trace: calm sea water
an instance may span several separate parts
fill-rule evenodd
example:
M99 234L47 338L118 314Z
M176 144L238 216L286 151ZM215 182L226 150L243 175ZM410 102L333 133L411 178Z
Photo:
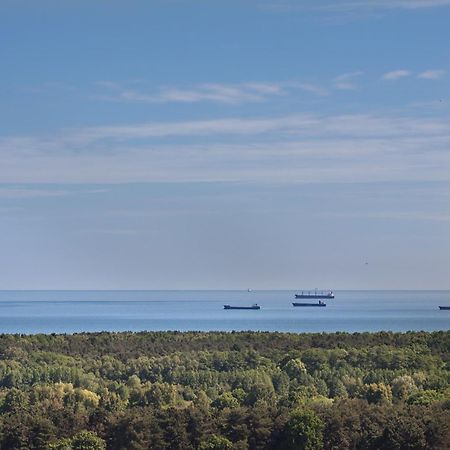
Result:
M0 333L67 333L87 331L199 330L203 331L216 330L224 331L239 330L250 330L296 332L371 331L450 330L450 311L440 311L437 305L450 305L450 291L335 291L336 298L327 302L327 308L293 308L294 291L74 291L0 291ZM249 305L255 303L261 305L262 310L222 310L225 303L236 305Z

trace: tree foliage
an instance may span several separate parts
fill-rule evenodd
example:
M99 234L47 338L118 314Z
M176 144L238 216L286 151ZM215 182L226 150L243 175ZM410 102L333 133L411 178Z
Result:
M86 333L70 335L0 335L0 449L104 450L243 449L255 450L290 449L445 449L450 441L450 401L449 364L450 332L296 334L243 332L237 333L156 332L152 333Z

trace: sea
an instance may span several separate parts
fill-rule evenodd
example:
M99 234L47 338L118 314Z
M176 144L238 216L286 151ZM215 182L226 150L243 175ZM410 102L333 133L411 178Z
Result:
M450 330L450 311L439 310L439 305L450 305L450 291L335 291L335 298L326 300L327 307L316 308L293 307L295 291L284 290L218 291L167 291L0 291L0 333L36 334L41 333L69 333L111 331L163 331L167 330L188 331L237 331L316 332L329 332L420 331ZM255 303L261 306L261 310L224 310L223 305L249 306Z

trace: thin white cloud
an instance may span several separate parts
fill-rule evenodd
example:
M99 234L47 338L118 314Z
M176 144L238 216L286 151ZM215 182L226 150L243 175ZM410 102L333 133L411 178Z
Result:
M326 4L325 8L337 10L371 10L394 9L416 9L441 7L450 5L450 0L356 0L352 1L344 0L336 0L335 2Z
M181 103L214 102L234 105L249 102L258 102L263 101L269 97L276 95L284 95L285 91L281 84L273 83L258 83L248 83L232 85L233 84L208 83L197 85L191 88L163 87L149 93L134 89L126 89L113 87L114 92L105 98L110 100L131 102L154 103L170 103L174 102Z
M308 83L298 83L294 84L294 82L292 85L306 92L309 92L319 96L324 96L328 95L328 90L319 85Z
M450 5L450 0L337 0L333 1L327 0L305 0L301 2L294 0L271 0L262 3L262 7L271 9L277 11L300 11L309 10L328 13L330 12L345 13L363 13L397 9L404 10L410 10L443 7Z
M259 102L267 100L275 96L283 96L294 90L300 90L318 95L327 95L326 89L312 83L288 82L248 82L236 84L214 83L206 83L195 85L189 88L181 87L160 87L153 91L134 88L114 82L98 82L97 85L107 90L107 94L95 95L99 99L114 101L152 103L186 103L213 102L234 105L250 102Z
M324 116L301 114L267 118L254 118L238 119L234 118L176 122L154 122L132 125L120 125L85 128L78 131L72 136L67 138L69 142L76 142L87 144L96 141L113 139L117 140L163 138L171 137L222 136L235 135L248 136L275 133L292 136L296 135L319 136L329 134L357 136L392 136L408 134L414 135L421 134L434 134L448 131L450 125L441 120L404 117L376 116L363 114Z
M242 87L252 90L261 94L271 94L271 95L283 93L283 83L275 83L253 82L249 82L244 84L243 82Z
M418 78L430 80L434 80L442 78L445 74L446 72L443 70L426 70L418 75Z
M402 70L397 70L388 72L384 74L383 73L382 79L387 80L393 81L410 76L411 72L410 71L401 69Z
M235 182L276 182L281 183L324 182L416 181L437 180L450 181L450 120L446 118L410 117L385 115L360 114L356 115L293 115L271 118L223 119L181 122L155 122L131 125L94 127L66 131L47 137L3 138L0 142L0 183L112 183L147 182L207 182L212 181ZM35 195L20 188L16 193L9 191L8 196Z
M59 197L64 196L69 194L69 192L64 190L37 189L34 188L10 187L5 188L0 188L0 199L20 199L31 198L54 197Z
M0 199L27 199L53 197L62 197L73 194L75 192L73 190L51 189L32 188L19 186L10 186L6 187L0 187ZM109 192L109 189L102 189L98 189L80 190L76 191L80 194L95 194Z
M349 212L337 213L333 212L327 213L322 213L322 217L350 219L358 218L367 219L380 219L403 220L410 220L415 221L420 220L442 222L450 222L450 214L442 213L437 213L425 211L380 211L378 212Z
M272 118L245 119L235 118L204 120L180 122L154 122L132 125L121 125L84 128L67 138L71 142L88 143L100 140L113 139L121 140L134 139L162 138L184 136L244 135L253 135L274 132L290 132L311 127L317 123L318 118L310 115L292 115Z
M334 86L336 89L343 90L353 90L357 88L357 86L354 81L354 79L360 76L364 73L361 71L357 71L353 72L347 73L341 75L337 77L333 80Z
M163 89L158 93L154 95L147 95L132 91L125 91L121 93L121 98L125 100L155 103L166 103L170 102L191 103L205 101L232 104L238 104L246 102L254 102L263 101L267 95L273 95L273 92L268 93L253 89L246 86L228 86L217 84L206 84L192 89L168 88ZM275 92L280 95L281 90Z

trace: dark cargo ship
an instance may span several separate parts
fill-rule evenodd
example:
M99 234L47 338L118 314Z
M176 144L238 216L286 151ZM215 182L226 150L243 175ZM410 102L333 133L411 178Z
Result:
M259 310L260 308L261 307L257 304L254 304L250 306L240 306L224 305L224 309L229 310Z
M439 306L439 309L442 310L450 310L450 306Z
M326 304L323 302L319 300L319 302L317 303L298 302L292 302L293 306L298 307L326 307Z
M295 294L295 298L304 299L334 299L335 297L333 291L321 291L316 290L312 291L303 291L299 294Z

